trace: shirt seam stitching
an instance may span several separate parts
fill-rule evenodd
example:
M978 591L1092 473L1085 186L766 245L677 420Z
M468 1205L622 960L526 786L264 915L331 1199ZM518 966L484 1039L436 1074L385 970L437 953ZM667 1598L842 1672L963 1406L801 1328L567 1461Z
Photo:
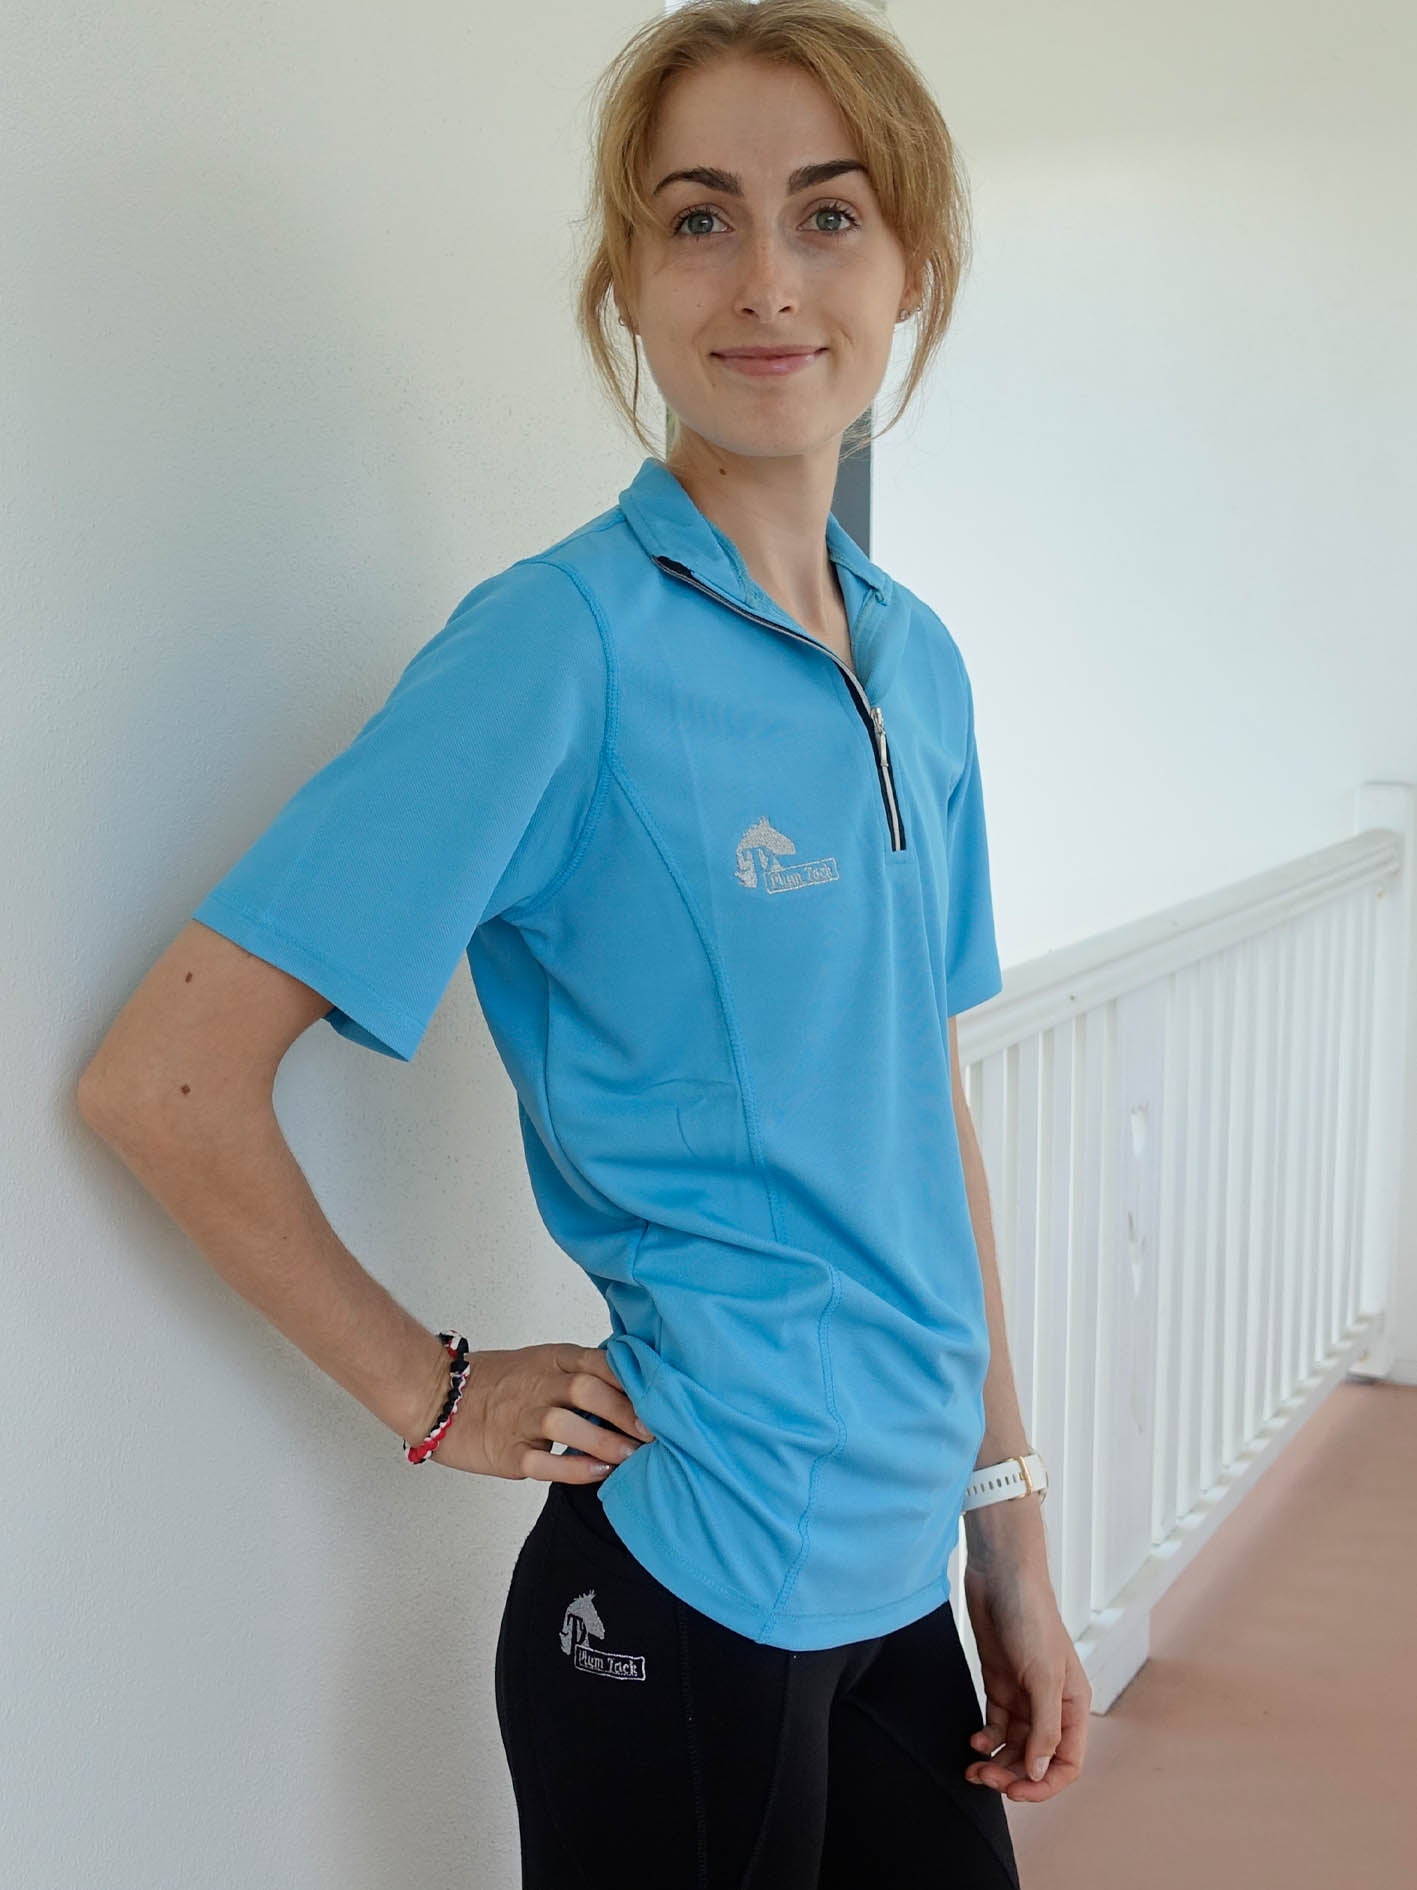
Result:
M542 557L523 560L529 564L540 564L558 570L573 584L589 608L597 628L605 671L604 723L598 751L595 783L589 804L564 862L548 884L530 897L504 909L502 916L513 922L540 910L544 903L561 891L585 856L607 796L611 759L615 751L615 737L618 731L620 695L619 673L609 626L598 600L576 570L554 558Z
M734 1074L754 1165L766 1196L772 1233L779 1241L785 1237L781 1208L769 1178L763 1154L760 1119L752 1086L746 1071L746 1053L729 992L726 971L711 940L707 926L685 878L617 755L611 760L611 770L669 874L688 913L712 976L720 1015L728 1039Z
M828 1335L830 1321L843 1296L842 1274L835 1265L831 1265L832 1292L818 1320L817 1335L827 1406L839 1432L834 1449L815 1458L809 1475L806 1500L798 1520L800 1547L797 1558L785 1574L776 1598L764 1622L764 1630L771 1626L783 1610L810 1555L810 1518L815 1496L815 1487L822 1468L842 1455L848 1440L848 1433L835 1400L834 1379Z

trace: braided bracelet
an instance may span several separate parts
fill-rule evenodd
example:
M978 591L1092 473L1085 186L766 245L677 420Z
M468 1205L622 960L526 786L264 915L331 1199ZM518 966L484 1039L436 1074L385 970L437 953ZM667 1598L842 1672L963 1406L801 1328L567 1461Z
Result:
M413 1445L403 1444L408 1462L416 1465L428 1460L444 1437L458 1408L471 1368L471 1357L467 1339L453 1330L439 1332L437 1336L443 1341L452 1359L449 1392L431 1429L421 1441Z

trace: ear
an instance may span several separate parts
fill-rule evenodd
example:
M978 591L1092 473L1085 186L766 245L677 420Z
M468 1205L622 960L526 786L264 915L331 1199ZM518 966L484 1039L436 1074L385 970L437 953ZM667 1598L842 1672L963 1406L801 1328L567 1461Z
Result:
M905 284L901 293L900 307L914 311L918 309L923 292L923 271L918 267L907 269Z

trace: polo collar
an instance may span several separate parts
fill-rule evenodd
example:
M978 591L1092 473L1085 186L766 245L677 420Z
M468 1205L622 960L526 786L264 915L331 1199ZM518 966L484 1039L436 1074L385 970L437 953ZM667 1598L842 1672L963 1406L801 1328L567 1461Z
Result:
M630 484L619 495L620 509L649 556L673 558L705 581L752 608L762 603L765 595L753 581L734 542L700 510L682 483L659 458L646 456ZM826 543L830 557L878 595L882 603L889 601L893 583L888 574L866 556L831 512L826 523Z

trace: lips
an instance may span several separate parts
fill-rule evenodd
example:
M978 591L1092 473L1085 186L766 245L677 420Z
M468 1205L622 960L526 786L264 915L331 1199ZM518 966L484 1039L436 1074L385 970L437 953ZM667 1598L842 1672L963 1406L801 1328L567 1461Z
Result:
M759 380L788 378L804 371L826 352L825 347L793 350L759 349L725 351L718 356L730 370L742 376Z

